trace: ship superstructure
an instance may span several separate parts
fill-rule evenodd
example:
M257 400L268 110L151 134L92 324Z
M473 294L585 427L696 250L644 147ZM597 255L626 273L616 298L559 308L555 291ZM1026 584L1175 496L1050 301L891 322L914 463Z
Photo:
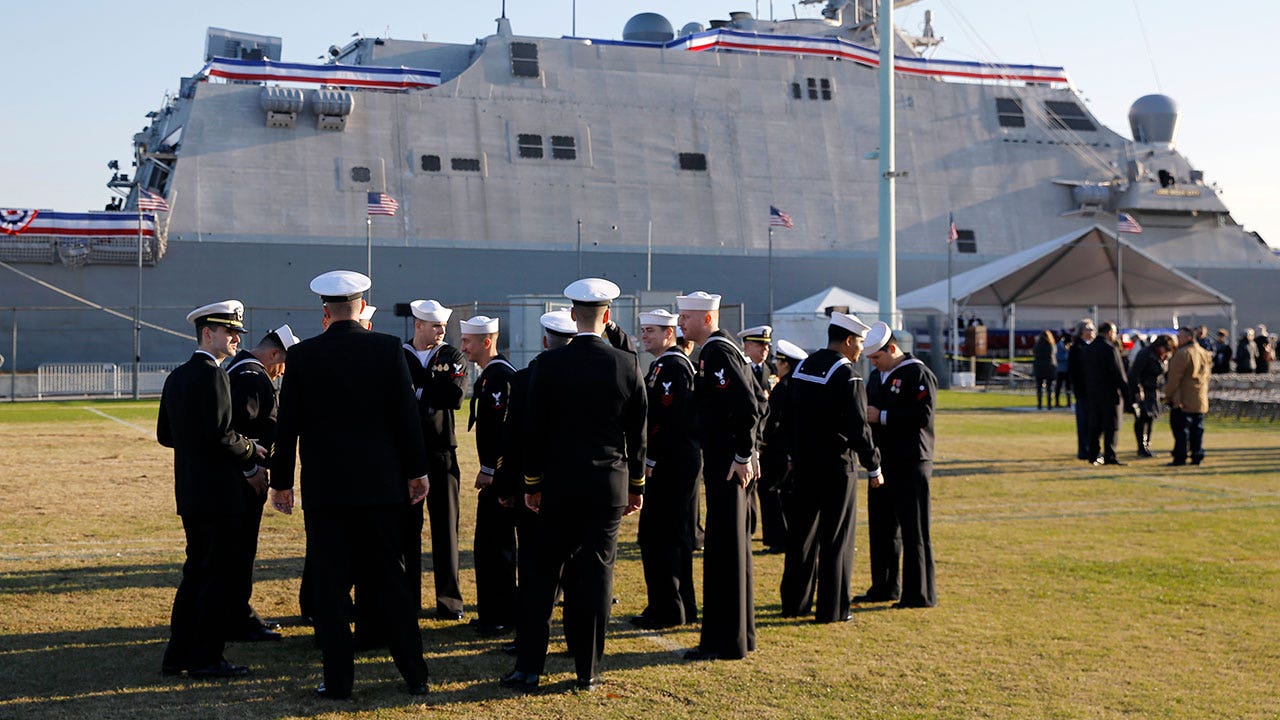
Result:
M364 270L368 232L377 305L431 296L450 303L499 302L510 296L556 293L581 271L614 279L626 291L712 289L744 304L747 321L767 319L767 267L772 267L780 306L834 284L874 298L877 243L877 46L874 3L829 0L820 18L767 22L736 12L727 20L675 29L660 15L637 14L619 40L521 37L504 17L494 34L467 45L364 37L329 51L330 62L317 65L280 62L280 39L210 30L209 64L182 82L136 137L137 177L114 180L128 194L114 218L135 217L138 187L168 198L173 212L144 220L144 319L181 329L178 309L227 294L258 308L261 327L291 319L283 309L307 305L306 280L335 266ZM1280 264L1263 242L1234 221L1216 190L1174 147L1178 108L1166 96L1143 96L1130 110L1133 141L1104 126L1091 114L1061 67L944 62L923 57L938 39L899 32L892 40L898 57L897 126L898 290L906 292L947 276L947 219L953 215L971 253L956 257L957 272L1128 212L1145 230L1130 239L1158 259L1234 297L1240 321L1280 320L1266 297ZM95 243L82 237L15 233L0 241L0 259L98 303L125 309L134 303L137 224L133 232ZM116 318L48 313L43 319L82 333L84 346L33 342L24 359L100 359L121 349ZM0 306L65 303L42 287L7 279L0 287ZM368 192L385 192L399 201L399 214L365 223ZM785 208L796 227L768 236L769 206ZM185 346L180 338L159 336L151 354Z

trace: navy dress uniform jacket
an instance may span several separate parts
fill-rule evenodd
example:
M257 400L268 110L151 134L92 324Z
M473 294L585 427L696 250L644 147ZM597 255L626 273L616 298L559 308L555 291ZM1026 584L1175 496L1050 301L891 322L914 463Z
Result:
M404 346L406 359L415 389L426 448L429 452L453 449L457 447L454 412L462 407L467 362L460 350L446 343L439 344L428 357L424 368L411 345L406 342Z
M244 511L244 472L254 468L253 442L233 429L231 391L228 377L210 355L197 351L190 360L170 373L164 384L157 423L157 438L162 446L173 448L176 504L178 515L202 513L233 514Z
M303 506L368 506L408 502L407 480L427 474L427 467L421 427L407 364L397 337L365 330L355 321L337 321L321 335L300 342L289 349L289 367L282 384L276 450L273 457L271 487L290 490L294 484L296 459L302 463Z

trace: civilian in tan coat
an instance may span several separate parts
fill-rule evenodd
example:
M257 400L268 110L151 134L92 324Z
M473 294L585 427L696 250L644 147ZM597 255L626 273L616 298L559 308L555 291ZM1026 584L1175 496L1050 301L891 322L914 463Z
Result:
M1204 417L1209 408L1208 390L1212 364L1212 355L1196 343L1194 329L1185 327L1178 330L1178 349L1170 359L1164 387L1164 394L1171 408L1170 423L1174 438L1173 458L1169 466L1186 465L1189 453L1191 464L1200 465L1204 456L1203 444Z

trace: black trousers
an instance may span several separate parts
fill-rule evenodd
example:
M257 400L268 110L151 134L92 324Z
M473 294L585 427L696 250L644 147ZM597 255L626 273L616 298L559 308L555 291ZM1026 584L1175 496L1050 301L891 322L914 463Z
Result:
M932 461L906 461L887 459L882 466L885 480L884 488L889 489L895 515L901 538L901 604L910 607L933 607L937 602L934 564L930 533L931 518L930 483L933 466ZM892 561L896 569L898 558L896 554Z
M701 458L695 455L684 459L665 459L657 464L646 484L645 499L639 518L638 540L647 592L647 605L641 615L657 625L679 625L695 621L697 616L696 598L693 587L692 560L694 541L694 522L692 510L696 501L695 491L701 463Z
M230 638L234 638L246 632L251 632L261 627L262 622L250 603L253 585L253 575L261 521L267 493L260 494L246 482L243 492L246 509L242 522L237 551L240 570L233 587L231 601L233 606L243 608L240 612L241 621L229 628Z
M475 570L478 620L481 625L514 627L518 619L516 597L517 570L516 509L501 507L497 490L491 486L479 492L473 551Z
M162 662L163 668L196 670L222 661L225 640L241 621L244 605L233 602L242 570L238 549L242 534L243 514L224 515L191 513L181 516L186 540L186 558L171 613L171 634Z
M1101 457L1107 460L1115 460L1121 412L1121 403L1105 398L1091 398L1088 403L1089 410L1088 435L1089 442L1088 449L1090 459Z
M782 614L792 616L806 615L816 600L815 619L819 622L834 622L843 619L850 610L854 546L855 507L854 494L856 472L840 470L810 470L799 464L795 471L791 511L792 522L780 591Z
M1063 390L1065 389L1066 393L1066 406L1072 405L1072 388L1069 373L1060 371L1056 373L1054 385L1054 405L1059 406Z
M428 451L428 475L430 491L425 502L431 538L431 557L437 609L454 614L463 612L464 604L459 583L459 514L460 472L455 449L444 451ZM418 529L419 553L422 525L421 510L419 510ZM419 588L421 580L419 570L418 576ZM419 608L421 602L419 589Z
M1170 424L1174 439L1174 447L1172 451L1173 460L1179 462L1185 462L1189 455L1191 460L1197 463L1201 462L1205 454L1203 447L1204 421L1205 413L1188 413L1176 408L1171 410L1170 417Z
M527 592L522 588L523 611L518 636L518 653L516 669L526 673L543 674L549 640L551 619L560 585L564 583L564 626L567 646L574 657L577 678L586 680L599 674L605 646L605 634L612 608L614 563L616 558L617 535L624 507L609 507L587 498L548 498L544 491L542 509L536 523L537 543L536 571Z
M426 682L428 674L417 617L403 580L403 556L401 546L406 515L405 508L399 504L367 507L313 507L304 509L311 591L317 638L322 652L325 685L331 692L349 694L354 680L354 645L350 624L351 590L354 585L360 585L360 605L375 613L386 633L385 640L398 670L410 686Z
M761 477L758 483L758 491L763 545L768 548L785 548L787 531L787 523L784 509L785 499L784 489L788 478L787 460L783 452L761 452Z
M1090 447L1089 415L1090 411L1087 397L1077 394L1075 408L1076 431L1077 437L1077 459L1092 461L1097 455L1089 455Z
M896 514L892 490L887 486L872 487L868 481L867 500L868 530L868 547L871 581L867 594L876 600L898 600L901 594L901 583L899 568L903 540Z
M704 551L703 614L699 650L727 659L741 659L756 648L751 542L748 526L748 494L737 483L726 479L733 463L733 452L705 449L703 454L704 482L707 508Z
M1143 450L1150 451L1150 440L1155 421L1158 417L1159 407L1154 401L1145 401L1139 404L1134 420L1135 439L1139 451ZM1152 391L1152 395L1157 391Z

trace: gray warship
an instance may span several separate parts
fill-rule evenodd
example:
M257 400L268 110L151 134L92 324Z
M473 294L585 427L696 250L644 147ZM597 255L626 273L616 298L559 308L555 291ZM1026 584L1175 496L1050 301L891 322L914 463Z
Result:
M245 300L255 334L289 321L302 336L319 332L319 318L306 281L326 269L371 267L382 330L400 332L389 307L423 296L508 317L516 298L550 298L581 274L610 278L641 303L677 290L719 290L749 324L768 320L770 273L779 307L833 284L875 298L877 245L877 48L891 41L897 61L897 166L907 174L897 187L898 289L904 293L948 276L948 219L954 216L962 244L953 271L964 271L1126 212L1145 229L1127 239L1153 257L1236 299L1239 322L1280 324L1272 299L1280 262L1259 237L1236 222L1217 191L1175 147L1178 105L1165 95L1143 95L1130 109L1132 140L1099 123L1060 67L984 64L931 59L939 42L932 29L878 38L873 0L828 0L814 17L765 22L745 12L678 28L652 12L633 16L617 39L521 37L504 13L494 33L469 44L359 37L313 64L281 62L282 39L210 28L204 68L182 80L134 138L136 168L115 166L113 211L82 213L7 208L0 237L0 301L22 324L21 368L57 361L132 362L131 319L141 277L142 355L149 362L182 359L191 348L182 319L188 308L228 296ZM394 217L366 215L369 193L387 193L400 205ZM789 213L795 226L770 232L771 206ZM163 197L170 211L140 211L139 200Z

